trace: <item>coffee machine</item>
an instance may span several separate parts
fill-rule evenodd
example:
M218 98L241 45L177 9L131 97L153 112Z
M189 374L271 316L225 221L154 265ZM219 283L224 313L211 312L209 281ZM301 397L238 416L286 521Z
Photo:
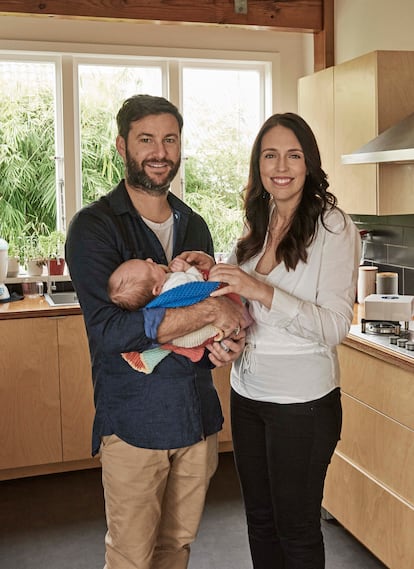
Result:
M0 238L0 301L6 301L10 299L10 295L7 287L4 283L7 275L8 267L8 244L5 240Z

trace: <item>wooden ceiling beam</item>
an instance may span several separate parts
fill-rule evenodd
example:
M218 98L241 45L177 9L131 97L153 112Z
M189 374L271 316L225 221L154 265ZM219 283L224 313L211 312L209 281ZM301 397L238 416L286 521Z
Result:
M334 57L334 0L323 0L323 26L321 32L314 33L314 72L333 66L335 64Z
M203 23L224 25L253 26L285 31L320 33L323 28L323 5L326 0L240 0L209 0L196 2L187 0L41 0L0 0L0 13L45 16L94 18L114 20L135 20L142 21Z

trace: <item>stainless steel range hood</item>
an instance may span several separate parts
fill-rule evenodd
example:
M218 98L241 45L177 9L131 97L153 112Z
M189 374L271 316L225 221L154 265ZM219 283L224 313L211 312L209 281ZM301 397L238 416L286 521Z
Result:
M342 164L355 164L372 163L395 162L414 162L414 113L383 132L378 136L351 154L341 155Z

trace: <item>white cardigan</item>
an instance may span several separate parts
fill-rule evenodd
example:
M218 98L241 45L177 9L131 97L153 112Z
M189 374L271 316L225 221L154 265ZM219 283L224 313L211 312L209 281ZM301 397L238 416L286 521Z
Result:
M280 263L267 276L256 273L255 268L263 252L242 265L242 269L274 287L273 299L270 310L255 301L250 302L250 310L255 322L248 328L246 347L241 357L232 365L231 384L236 393L251 399L279 403L292 403L310 401L322 397L340 384L336 347L346 336L352 323L358 268L360 260L360 241L359 232L349 216L345 215L345 223L341 212L335 209L326 214L326 221L329 231L319 222L316 237L308 249L308 263L299 262L295 270L287 271L284 263ZM226 262L235 263L235 251Z

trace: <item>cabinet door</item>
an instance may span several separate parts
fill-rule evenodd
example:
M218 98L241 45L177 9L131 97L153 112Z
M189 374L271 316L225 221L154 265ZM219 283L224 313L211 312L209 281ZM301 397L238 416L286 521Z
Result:
M59 355L61 400L63 454L63 461L73 461L91 458L91 441L94 410L90 356L83 316L68 316L58 320Z
M228 451L232 450L232 438L230 418L230 376L231 364L223 367L214 369L212 373L214 383L220 399L224 420L223 428L219 435L219 451Z
M335 67L334 72L334 98L335 146L335 169L336 191L340 207L348 213L377 215L377 186L378 164L368 164L342 165L340 155L352 153L377 135L377 78L376 53L371 53L365 56L346 62Z
M8 469L60 462L62 457L59 381L58 368L58 352L56 326L56 320L52 318L26 318L22 319L0 321L0 421L1 442L0 447L0 469Z
M404 500L392 492L380 482L352 464L347 458L335 452L329 467L325 485L323 505L340 523L383 562L389 569L410 569L414 567L414 542L413 538L414 518L414 508Z
M398 51L376 51L334 67L335 147L335 177L339 199L339 205L349 213L373 215L409 214L414 212L413 184L412 179L413 169L411 164L367 164L345 165L341 164L341 155L351 153L367 143L385 130L413 112L414 86L414 52Z
M327 175L330 186L329 190L336 195L336 188L334 166L335 162L334 155L334 109L333 86L334 71L332 67L300 79L298 87L298 105L299 113L311 127L316 137L321 157L322 167Z

